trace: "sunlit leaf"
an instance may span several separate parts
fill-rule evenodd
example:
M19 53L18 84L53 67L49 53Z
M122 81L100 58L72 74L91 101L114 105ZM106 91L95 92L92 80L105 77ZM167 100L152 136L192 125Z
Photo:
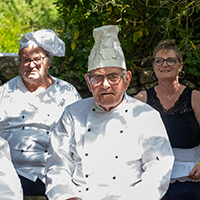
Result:
M79 31L77 30L74 34L74 39L77 39L79 36Z
M76 44L77 43L73 42L71 44L71 48L73 51L76 47Z
M137 42L138 38L138 32L136 32L138 31L134 32L133 37L133 41L134 43Z

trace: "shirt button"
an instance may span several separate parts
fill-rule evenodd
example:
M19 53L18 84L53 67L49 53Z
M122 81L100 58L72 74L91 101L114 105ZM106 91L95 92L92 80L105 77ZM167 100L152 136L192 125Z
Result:
M120 130L120 134L124 133L123 132L123 130Z
M87 178L90 176L87 174L84 176Z
M49 131L47 131L47 134L49 134Z
M88 156L90 154L86 153L85 152L85 156Z
M128 109L126 109L125 112L126 114L128 111Z
M86 191L90 190L88 189L90 188L86 188Z
M88 132L92 131L90 130L92 129L88 128Z
M49 150L45 150L45 153L49 152L47 151Z
M22 153L25 151L22 149L21 152Z
M95 108L93 108L92 111L95 111Z
M23 131L25 128L26 127L22 127Z
M116 154L115 158L118 159L118 156Z
M23 119L26 117L23 115L22 118Z
M113 180L117 179L116 178L116 176L113 176Z

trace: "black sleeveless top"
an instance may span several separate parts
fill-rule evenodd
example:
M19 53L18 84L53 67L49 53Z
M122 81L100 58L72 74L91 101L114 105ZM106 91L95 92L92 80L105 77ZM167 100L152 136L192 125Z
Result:
M172 147L181 148L192 148L198 146L200 143L200 136L199 132L200 130L199 125L195 117L194 112L192 108L191 101L191 97L192 91L193 89L186 87L182 93L179 98L175 103L173 107L172 107L168 110L164 109L160 102L154 89L155 88L151 88L147 90L147 103L159 112L166 128Z

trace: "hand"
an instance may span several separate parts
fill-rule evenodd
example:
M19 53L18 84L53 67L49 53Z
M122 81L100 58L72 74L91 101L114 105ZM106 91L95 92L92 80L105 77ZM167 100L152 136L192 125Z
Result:
M195 180L199 180L200 178L200 165L198 165L194 166L194 167L190 173L189 176L189 178Z

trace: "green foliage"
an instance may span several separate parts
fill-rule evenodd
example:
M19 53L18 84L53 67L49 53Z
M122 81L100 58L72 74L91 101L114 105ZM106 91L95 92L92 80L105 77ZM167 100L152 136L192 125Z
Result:
M22 36L27 32L31 31L35 31L42 28L50 28L54 29L55 25L54 23L57 19L58 13L53 4L53 0L25 0L27 1L21 0L0 0L0 21L1 25L0 30L0 52L17 53L19 46L19 42Z
M74 70L77 77L82 83L84 74L87 69L87 59L94 42L92 35L92 31L94 28L109 24L116 25L120 28L119 37L127 62L128 69L138 69L138 66L145 60L151 57L152 52L159 41L168 38L176 40L176 44L179 46L183 53L185 62L185 71L200 76L199 71L199 56L200 50L199 46L200 42L199 38L200 20L199 16L200 4L200 0L193 1L187 0L180 0L176 1L168 0L106 0L57 0L55 4L60 14L60 26L62 29L62 33L60 35L66 43L66 57L61 62L57 61L57 65L52 72L59 74L65 79L70 78L70 73L65 73Z

